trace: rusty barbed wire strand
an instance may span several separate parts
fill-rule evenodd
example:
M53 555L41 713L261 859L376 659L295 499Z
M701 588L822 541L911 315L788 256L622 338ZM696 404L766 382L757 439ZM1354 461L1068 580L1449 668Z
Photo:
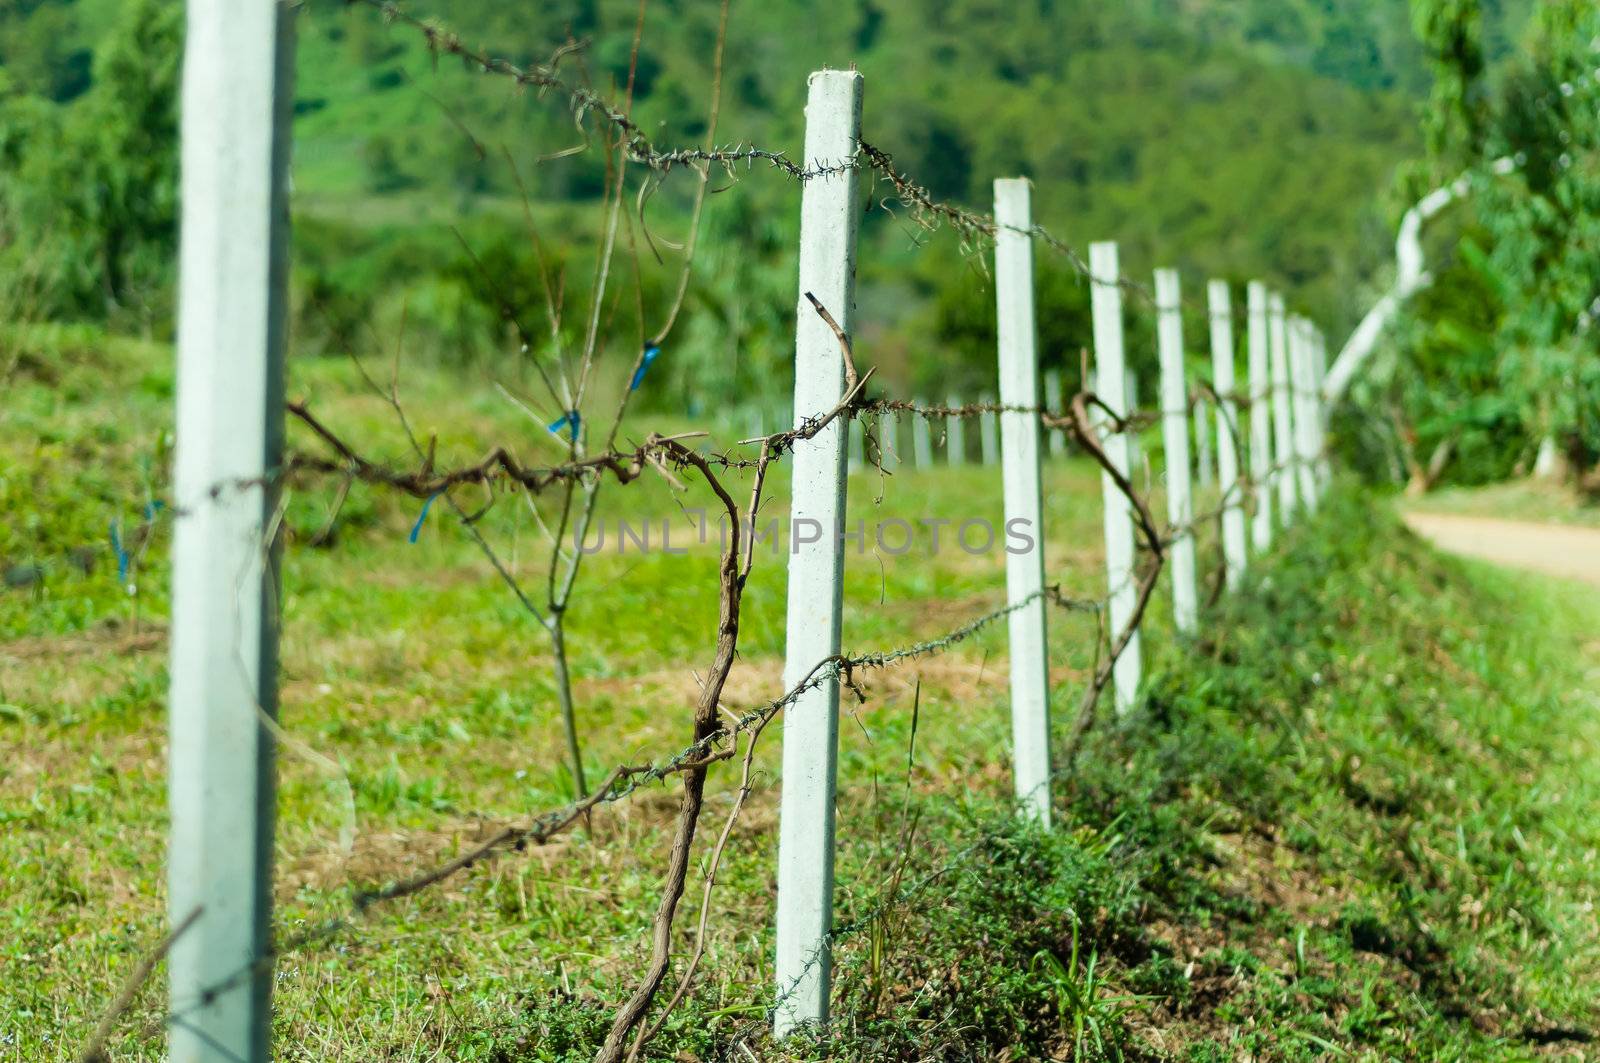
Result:
M320 944L353 928L372 907L419 894L481 864L549 842L593 809L625 801L649 786L695 768L730 759L739 736L758 731L808 691L837 680L864 703L866 695L856 680L857 672L874 671L945 652L1019 610L1043 599L1065 610L1098 613L1104 608L1102 600L1070 597L1053 585L1008 605L994 609L940 635L888 650L836 655L818 662L802 679L781 696L750 709L715 732L658 761L638 766L619 765L586 797L539 814L519 826L504 827L464 853L414 875L373 888L353 890L348 913L319 922L276 943L268 954L202 990L190 1008L176 1009L163 1021L173 1021L194 1008L203 1007L287 954Z

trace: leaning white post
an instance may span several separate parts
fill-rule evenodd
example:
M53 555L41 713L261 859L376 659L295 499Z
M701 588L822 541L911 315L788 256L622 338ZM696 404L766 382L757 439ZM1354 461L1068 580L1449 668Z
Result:
M1000 415L1007 561L1007 602L1014 611L1008 616L1015 794L1022 811L1044 826L1050 823L1049 699L1040 460L1040 419L1036 411L1038 392L1030 192L1027 179L995 180L997 331L1001 404L1010 408ZM1013 551L1010 543L1017 534L1032 541L1031 548Z
M923 471L931 468L933 461L931 430L928 417L922 413L913 413L911 417L913 438L913 455L916 466ZM925 409L927 405L926 399L916 398L915 405L920 409Z
M1239 424L1235 394L1235 353L1230 291L1226 280L1212 280L1207 289L1213 371L1213 388L1217 396L1217 459L1222 506L1222 538L1226 585L1231 589L1239 588L1247 562L1246 529L1240 473L1238 438Z
M1318 490L1316 471L1317 448L1316 431L1315 385L1309 321L1297 316L1290 320L1289 344L1291 388L1294 400L1293 408L1299 496L1309 512L1316 509Z
M998 463L999 456L998 418L994 410L985 410L979 414L980 430L980 451L982 465L992 466ZM980 403L985 406L995 406L995 399L992 394L986 393L980 396Z
M277 708L278 552L274 534L279 494L272 472L281 465L288 217L287 184L293 60L293 11L279 0L189 0L182 92L181 199L170 680L168 908L173 925L192 920L171 948L168 961L171 1011L169 1059L181 1063L229 1059L258 1063L269 1058L271 963L270 903L275 795L273 740L267 720Z
M946 453L948 463L953 466L965 465L966 461L965 428L965 419L959 415L951 415L946 418ZM946 400L947 409L961 409L964 404L960 396L952 394Z
M1090 246L1091 303L1096 364L1096 394L1115 419L1125 418L1128 412L1121 294L1117 244L1103 241ZM1109 595L1110 636L1115 641L1129 624L1137 603L1134 528L1130 504L1108 472L1102 471L1103 511ZM1142 671L1139 633L1135 630L1113 671L1116 711L1124 714L1134 706ZM1102 433L1101 445L1113 465L1125 478L1129 472L1129 442L1127 430Z
M1048 370L1043 375L1046 406L1051 414L1060 417L1063 413L1063 385L1060 370ZM1052 458L1061 458L1066 452L1066 439L1064 429L1054 428L1049 431L1048 438L1049 453Z
M1279 461L1272 477L1278 493L1278 518L1283 527L1289 527L1293 521L1297 495L1296 470L1298 466L1294 437L1285 305L1281 295L1275 292L1269 296L1269 339L1273 424L1273 449Z
M1270 549L1273 536L1272 501L1272 467L1273 463L1268 308L1267 289L1261 281L1250 281L1247 290L1248 336L1248 361L1251 433L1249 463L1254 509L1252 524L1252 545L1258 554Z
M778 866L775 1033L782 1037L802 1025L827 1022L830 984L838 698L838 684L830 680L799 695L785 710ZM846 500L843 421L836 420L814 438L794 445L784 682L791 690L840 649L843 563L842 531ZM807 292L815 296L848 334L853 328L857 221L855 168L846 166L803 184L797 320L794 423L798 425L835 407L844 393L844 363L838 339L809 305ZM814 170L838 166L854 157L859 139L863 77L856 71L823 71L810 75L803 165Z
M1176 269L1157 269L1155 279L1160 371L1160 397L1165 455L1168 519L1174 533L1169 549L1174 600L1173 624L1181 634L1194 634L1198 625L1198 603L1188 429L1189 419L1183 352L1180 279Z

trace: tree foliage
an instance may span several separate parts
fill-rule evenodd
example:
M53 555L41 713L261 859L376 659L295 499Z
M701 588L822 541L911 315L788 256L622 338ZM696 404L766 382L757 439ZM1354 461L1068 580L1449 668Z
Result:
M1449 477L1472 483L1531 469L1537 448L1549 440L1582 472L1600 460L1600 335L1593 326L1600 307L1600 9L1589 0L1545 0L1534 16L1524 46L1488 90L1479 37L1481 14L1475 0L1413 0L1417 30L1433 61L1435 85L1424 113L1428 155L1412 172L1414 188L1441 183L1466 169L1472 175L1469 205L1447 220L1430 256L1439 263L1434 286L1415 299L1396 332L1393 363L1379 368L1367 392L1393 422L1393 441L1414 486L1427 486L1444 465L1429 470L1431 454L1451 461ZM1510 174L1494 173L1495 158L1515 162Z
M1553 335L1576 336L1583 249L1573 234L1584 196L1549 149L1573 114L1537 104L1550 72L1539 67L1578 31L1546 3L1541 43L1511 44L1533 0L1138 0L1120 4L996 3L992 0L779 0L733 5L718 138L798 150L806 72L854 61L868 76L865 135L940 197L985 210L994 175L1033 176L1037 218L1074 245L1118 238L1130 277L1175 264L1191 278L1266 276L1335 333L1359 311L1360 280L1386 263L1390 238L1375 196L1404 159L1428 150L1403 183L1409 196L1497 151L1520 150L1535 162L1491 193L1516 198L1471 226L1479 257L1447 256L1442 276L1471 295L1418 304L1427 315L1468 315L1442 329L1422 321L1405 342L1429 368L1438 410L1415 415L1422 437L1460 423L1442 412L1483 383L1476 368L1453 382L1437 374L1461 354L1447 339L1490 328L1495 366L1519 380L1517 424L1582 416L1532 402L1532 382L1559 370ZM571 309L584 299L606 169L593 132L564 107L430 56L419 34L390 26L368 6L311 0L301 10L293 169L296 336L307 347L365 346L405 320L408 343L462 364L516 353L526 332L542 336L543 269ZM132 0L102 36L109 0L33 0L0 17L0 222L0 247L9 275L40 274L41 312L57 316L128 315L161 328L173 270L178 2ZM695 283L651 400L720 402L784 384L792 319L795 188L778 176L720 176L706 210ZM614 94L632 77L634 117L660 144L695 144L705 135L718 5L646 4L641 47L634 54L635 0L557 0L531 9L484 0L411 0L407 10L440 20L518 64L548 63L565 41L586 42L559 60L563 76ZM865 347L894 385L928 390L989 377L992 294L982 262L959 253L883 206L879 185L864 220L861 295L873 333ZM605 318L624 357L653 328L672 289L694 181L682 173L655 189L631 222L641 296L618 299ZM1085 292L1065 263L1040 250L1041 351L1073 377L1088 336ZM1146 306L1129 302L1132 361L1151 356ZM1411 112L1432 80L1420 137ZM543 264L520 199L526 188ZM1586 4L1562 0L1578 20Z
M1412 0L1414 27L1426 54L1433 81L1430 96L1420 113L1429 161L1457 170L1480 152L1487 116L1482 6L1480 0Z
M37 278L38 313L52 316L127 315L144 324L164 317L176 237L177 179L177 97L182 8L173 0L133 0L123 7L117 27L94 57L92 87L63 105L26 90L0 70L0 157L5 165L0 181L0 269Z
M1501 385L1519 399L1526 422L1542 437L1553 437L1580 470L1600 462L1600 294L1600 11L1591 0L1546 0L1535 23L1527 55L1508 79L1492 136L1490 153L1516 156L1519 166L1509 178L1480 182L1481 214L1491 245L1484 265L1506 308L1495 338L1503 354Z

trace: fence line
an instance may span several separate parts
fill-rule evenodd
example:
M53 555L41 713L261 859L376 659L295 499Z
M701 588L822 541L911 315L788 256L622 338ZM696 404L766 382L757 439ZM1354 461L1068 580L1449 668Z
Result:
M1165 269L1156 277L1169 524L1161 530L1134 484L1132 448L1151 415L1135 408L1122 328L1122 292L1147 293L1121 276L1115 243L1092 244L1088 262L1033 222L1027 181L997 180L993 217L940 202L861 138L862 75L823 70L810 78L804 166L763 148L658 150L621 108L559 78L560 49L548 65L524 69L463 45L458 37L380 0L357 0L422 33L431 48L566 99L577 117L597 114L617 137L613 148L661 177L677 168L765 164L802 182L793 426L749 441L754 451L702 454L685 445L696 435L651 435L635 448L585 449L578 388L551 430L568 434L570 461L536 469L499 447L475 464L439 471L417 438L418 469L405 471L364 456L303 405L282 402L283 214L289 14L276 0L252 0L244 17L220 0L191 0L184 136L185 169L173 599L171 921L169 1036L173 1060L267 1059L267 991L275 958L342 933L374 905L418 893L492 858L545 842L595 808L627 798L649 783L681 776L684 794L646 973L616 1015L599 1059L632 1057L690 987L693 963L654 1022L645 1023L670 967L674 919L690 865L707 771L746 743L744 784L762 727L785 713L778 877L775 1033L827 1021L831 952L837 727L840 687L857 691L854 673L941 652L1002 618L1009 623L1014 776L1020 809L1048 823L1051 769L1046 605L1103 614L1106 650L1083 694L1068 750L1075 751L1106 685L1114 685L1117 712L1130 712L1139 698L1142 618L1171 551L1178 630L1199 630L1194 528L1214 518L1221 522L1229 585L1243 573L1245 501L1255 503L1257 552L1271 544L1270 491L1276 488L1283 523L1314 502L1328 475L1318 336L1255 281L1249 288L1250 396L1234 395L1227 285L1208 287L1221 502L1216 514L1194 514L1188 437L1194 420L1197 450L1211 450L1205 390L1192 397L1184 379L1179 276ZM688 747L659 763L618 767L574 803L499 832L467 853L405 879L356 893L351 912L273 944L269 932L273 711L275 699L277 488L291 475L327 474L431 500L442 495L531 612L540 613L498 561L449 492L474 483L526 492L565 491L556 557L577 490L585 493L572 526L581 544L600 482L631 483L647 473L697 473L717 496L733 529L721 560L718 641ZM881 415L875 465L894 455L892 417L910 410L917 466L932 463L927 418L945 418L949 462L965 462L964 421L978 418L983 465L1002 465L1006 521L1030 527L1038 549L1008 558L1007 605L932 640L854 658L841 653L843 550L847 457L866 464L853 443L862 413ZM918 216L994 242L1000 398L943 407L868 397L852 351L858 173L886 180ZM791 529L814 524L820 533L790 550L784 695L730 722L721 718L721 688L737 650L740 604L756 547L717 471L754 472L748 515L753 526L770 463L792 461ZM1040 442L1046 428L1054 455L1071 439L1101 470L1109 604L1070 599L1044 580ZM1037 241L1064 255L1091 283L1097 387L1062 403L1060 377L1047 374L1040 404L1032 248ZM334 456L281 455L277 421L286 409ZM1240 406L1251 413L1248 477L1238 469ZM631 393L654 356L647 347L633 363ZM741 805L737 804L715 847L717 860Z
M837 678L849 684L853 669L881 666L940 650L1036 599L1030 598L987 615L939 639L886 653L819 662L807 680L784 697L742 717L733 727L718 731L662 764L642 768L620 767L588 799L538 818L530 826L504 832L479 849L437 871L382 889L357 894L356 914L381 901L407 895L473 866L496 851L520 850L527 842L541 843L577 820L576 813L629 796L645 784L730 756L732 750L712 748L768 720L802 694ZM262 956L267 967L275 956L333 935L353 925L354 919L340 919L294 938ZM420 489L418 483L366 459L351 459L374 482L414 494ZM173 1013L186 1018L195 1009L205 1007L241 981L237 975L195 993L186 1009ZM1126 430L1139 422L1135 415L1116 420L1103 410L1092 430L1096 439L1109 430ZM1010 413L1036 416L1051 425L1072 424L1072 419L1041 408L1016 405ZM1098 610L1098 604L1066 599L1054 588L1046 588L1040 596L1070 608ZM1124 633L1102 669L1112 669L1129 641L1137 638L1137 615L1133 626ZM1213 518L1216 514L1197 515L1188 526L1170 529L1158 541L1165 544ZM994 414L997 403L986 408L952 412L947 415L960 419ZM1073 400L1072 409L1085 409L1099 401L1085 392ZM1137 593L1139 582L1131 575L1112 589L1113 595L1126 589ZM781 450L781 441L809 429L803 428L773 436L773 451ZM1130 506L1141 505L1128 487L1113 485ZM558 482L559 478L528 478L528 490ZM750 463L742 459L720 458L727 467L744 467ZM1242 480L1234 497L1247 493L1252 486ZM886 403L857 400L862 410ZM1094 697L1104 683L1102 677L1087 692ZM1223 509L1236 503L1238 497L1224 498ZM247 974L257 974L262 964L250 965ZM1270 477L1280 470L1276 464L1266 471ZM812 418L807 424L813 429L821 418ZM815 965L815 949L805 965ZM1095 454L1087 438L1079 441ZM914 404L893 402L899 409ZM604 466L589 466L593 472Z

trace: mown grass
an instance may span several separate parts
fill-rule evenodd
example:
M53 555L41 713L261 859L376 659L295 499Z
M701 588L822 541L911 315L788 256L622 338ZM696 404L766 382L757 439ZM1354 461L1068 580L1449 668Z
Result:
M1004 633L991 629L945 655L876 676L841 728L836 1027L830 1043L767 1041L779 728L765 738L755 794L734 832L715 894L702 980L651 1050L657 1057L1028 1058L1524 1058L1536 1051L1580 1052L1597 1019L1596 838L1600 611L1572 591L1438 558L1366 498L1343 494L1209 614L1206 639L1182 646L1152 617L1150 700L1126 721L1103 721L1058 790L1058 829L1039 833L1009 816ZM128 591L106 559L109 521L133 527L164 489L170 356L159 347L51 332L8 392L0 483L0 561L38 574L0 594L1 862L9 869L0 993L0 1058L67 1059L162 923L165 523L157 519ZM441 508L408 545L419 504L355 490L332 548L303 545L324 519L329 487L294 485L285 569L283 725L296 742L281 752L277 916L287 932L348 908L350 889L402 875L455 852L493 826L568 799L545 642ZM669 786L597 814L585 830L370 914L350 933L283 959L276 982L277 1043L283 1059L560 1059L588 1057L639 968L676 800ZM679 749L715 618L712 550L591 558L570 623L591 770ZM857 651L939 633L1002 603L1003 557L917 551L849 559L845 643ZM421 431L439 430L441 463L511 438L531 457L548 444L539 428L488 388L407 370L401 382ZM1074 593L1095 593L1101 580L1098 489L1092 469L1069 462L1048 469L1049 571ZM851 495L865 516L999 516L995 476L973 469L855 478ZM757 564L730 702L738 710L776 695L782 648L782 564ZM401 461L406 445L346 361L299 361L293 382L336 427ZM1070 705L1094 656L1090 620L1052 614L1052 663L1057 705ZM538 574L534 517L508 502L485 527L523 575ZM122 1025L117 1058L158 1058L161 993L153 986ZM607 493L612 515L683 517L662 481ZM726 817L737 775L732 764L713 774L707 834ZM697 917L701 883L692 879L682 925Z

